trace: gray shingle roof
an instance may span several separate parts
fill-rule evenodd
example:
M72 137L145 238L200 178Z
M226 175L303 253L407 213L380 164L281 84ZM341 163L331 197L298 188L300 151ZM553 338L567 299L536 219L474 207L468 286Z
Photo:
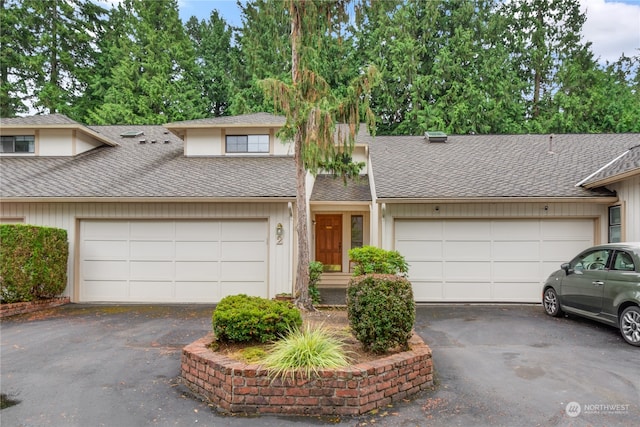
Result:
M598 184L599 182L608 181L616 177L629 174L640 174L640 144L632 147L620 156L586 179L581 184L584 186L589 188Z
M348 179L346 186L342 178L331 175L317 175L310 200L313 201L371 201L372 199L368 176L361 176L357 179Z
M375 177L377 197L384 199L479 198L510 197L575 198L613 195L603 187L590 190L575 185L577 183L640 141L640 134L605 134L581 135L554 135L551 145L548 135L450 135L446 143L427 143L424 137L379 136L369 139L373 173Z
M249 114L233 116L225 116L191 120L169 123L165 125L168 128L205 127L239 126L254 126L258 125L267 127L272 126L281 126L285 124L286 118L282 116L279 116L267 113L252 113L254 114Z
M36 115L24 117L6 118L0 118L0 126L18 126L22 125L27 126L65 125L77 125L82 126L81 124L61 114L50 114L46 115Z
M74 157L3 157L0 161L0 198L24 197L43 198L57 197L100 198L220 198L295 197L296 186L294 161L290 157L206 157L188 158L183 156L183 141L161 126L95 126L91 129L119 142L120 146L113 147L103 146ZM123 138L119 136L123 131L142 130L148 143L140 145L139 138ZM157 142L152 144L154 138Z

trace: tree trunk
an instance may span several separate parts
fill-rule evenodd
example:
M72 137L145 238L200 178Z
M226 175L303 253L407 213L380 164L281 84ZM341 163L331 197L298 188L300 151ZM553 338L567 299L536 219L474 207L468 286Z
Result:
M296 306L303 310L314 310L312 302L309 296L308 286L309 282L309 265L310 261L307 219L306 182L306 171L303 158L303 140L301 130L297 129L294 139L297 186L296 192L298 259L296 278L293 295ZM294 87L300 84L300 76L299 63L300 59L299 46L301 38L301 13L300 8L304 8L304 3L292 0L290 4L291 18L292 60L292 79Z

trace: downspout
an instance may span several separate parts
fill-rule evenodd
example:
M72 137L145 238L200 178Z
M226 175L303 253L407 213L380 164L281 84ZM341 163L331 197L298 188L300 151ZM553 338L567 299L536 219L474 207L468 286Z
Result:
M381 206L381 215L382 219L381 224L382 224L381 229L381 239L379 247L381 248L385 248L386 238L386 218L385 220L386 212L386 203L382 203Z

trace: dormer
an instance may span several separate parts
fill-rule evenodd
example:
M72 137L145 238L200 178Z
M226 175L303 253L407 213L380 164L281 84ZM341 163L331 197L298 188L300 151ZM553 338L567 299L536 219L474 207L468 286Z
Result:
M285 117L264 113L257 113L235 116L227 116L170 123L163 126L179 137L184 141L184 156L258 156L281 155L293 155L291 143L284 144L276 137L276 133L286 122Z
M116 142L99 134L85 126L60 114L52 114L0 119L0 156L42 156L71 157L103 145L118 146Z

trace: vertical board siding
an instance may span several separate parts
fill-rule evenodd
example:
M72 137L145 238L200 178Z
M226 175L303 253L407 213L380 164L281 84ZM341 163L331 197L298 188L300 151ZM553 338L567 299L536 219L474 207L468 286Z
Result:
M66 229L68 234L69 246L68 283L63 296L74 297L76 250L76 245L79 239L76 235L76 221L87 219L233 219L243 218L266 219L268 231L268 295L272 296L280 292L291 292L292 261L290 257L290 240L286 236L295 230L289 230L289 212L287 203L134 203L21 203L3 202L0 206L0 217L24 217L24 223ZM285 228L285 237L282 245L278 245L275 236L275 226L281 222Z
M640 176L637 176L623 182L612 185L610 187L617 192L619 199L624 205L624 219L625 221L624 234L623 238L627 241L640 241Z

